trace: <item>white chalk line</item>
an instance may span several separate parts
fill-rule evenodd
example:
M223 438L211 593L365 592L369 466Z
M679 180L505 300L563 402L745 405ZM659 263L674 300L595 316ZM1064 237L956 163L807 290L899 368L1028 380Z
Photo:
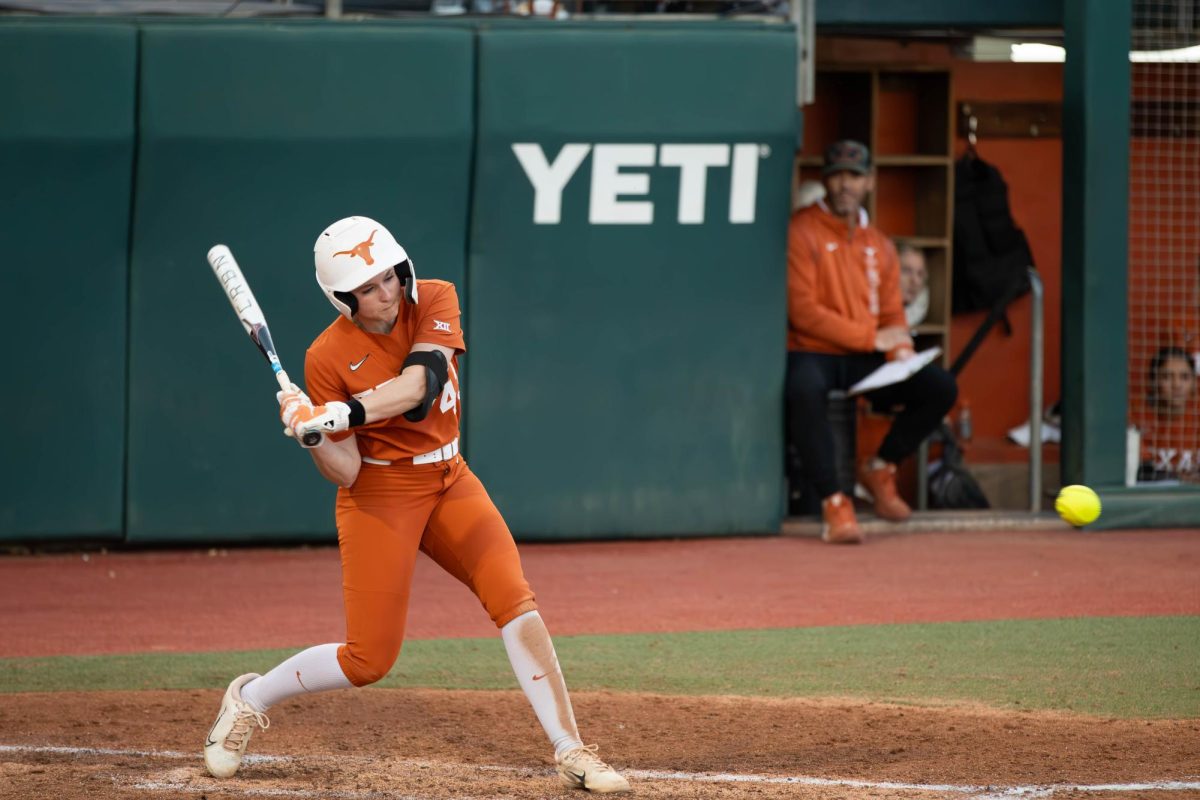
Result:
M126 785L131 788L147 791L158 791L183 792L197 794L207 794L218 791L222 794L257 797L316 798L344 798L348 800L357 800L361 798L388 798L388 800L428 800L420 796L410 795L398 795L391 792L363 792L322 790L318 791L300 789L231 787L223 783L218 788L211 783L198 785L169 781L142 781ZM474 797L466 800L476 800Z
M58 746L13 745L0 745L0 753L11 752L15 753L20 752L68 755L77 756L114 756L153 757L169 759L198 759L201 753L187 753L176 751L93 748ZM293 757L256 754L246 754L243 758L243 763L281 763L291 761Z
M901 782L735 773L704 773L627 769L622 773L633 779L708 783L740 783L949 793L967 795L976 800L1002 800L1044 797L1064 792L1200 791L1200 780L1164 780L1124 783L1086 784L1053 784L1014 786L905 783ZM0 744L0 753L27 753L75 756L120 756L199 761L200 753L173 751ZM420 796L396 795L392 792L318 791L299 789L242 787L222 781L219 786L223 792L248 796L366 798L385 796L399 800L421 800ZM388 763L395 766L420 768L454 766L468 770L534 774L554 774L550 771L500 765L456 764L425 760L388 759ZM200 793L213 791L212 787L172 781L141 781L131 786L149 791L169 790ZM297 757L262 754L245 754L243 762L249 764L284 764L296 761ZM314 756L302 757L306 763L369 761L378 765L379 758L360 756Z

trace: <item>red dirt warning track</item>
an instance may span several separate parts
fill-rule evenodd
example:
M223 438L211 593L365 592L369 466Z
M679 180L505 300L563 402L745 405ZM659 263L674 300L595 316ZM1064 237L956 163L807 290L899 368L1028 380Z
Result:
M878 536L861 547L832 547L811 539L770 537L569 544L528 544L520 546L527 574L554 635L1029 618L1200 614L1200 531L1145 531L1105 533L1059 532L939 533ZM334 547L14 556L0 558L0 612L6 620L0 657L152 651L206 651L285 647L336 640L344 634L338 554ZM417 563L407 634L410 638L491 636L495 630L470 593L423 556Z

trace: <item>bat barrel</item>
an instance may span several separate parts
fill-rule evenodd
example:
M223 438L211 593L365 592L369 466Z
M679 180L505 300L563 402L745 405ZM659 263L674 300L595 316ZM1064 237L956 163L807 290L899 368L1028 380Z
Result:
M230 249L226 245L216 244L207 252L207 259L214 273L247 333L271 365L280 389L285 392L292 391L292 384L287 374L283 369L275 349L265 317ZM304 435L303 442L310 447L319 444L323 435L320 431L310 431Z

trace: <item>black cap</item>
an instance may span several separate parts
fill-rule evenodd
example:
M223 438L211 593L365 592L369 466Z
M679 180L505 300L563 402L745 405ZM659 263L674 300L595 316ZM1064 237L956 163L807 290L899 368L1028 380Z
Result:
M846 139L835 142L826 149L824 156L824 163L822 174L827 175L841 171L847 171L862 175L868 174L871 169L870 153L867 146L858 141Z

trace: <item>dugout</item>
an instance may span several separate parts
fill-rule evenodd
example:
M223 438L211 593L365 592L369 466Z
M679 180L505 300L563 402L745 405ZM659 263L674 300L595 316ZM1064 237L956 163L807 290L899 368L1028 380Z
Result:
M888 152L945 155L939 144L929 151L921 119L933 116L950 128L949 164L966 150L968 107L980 118L977 152L1005 175L1013 216L1028 238L1045 289L1043 408L1061 403L1061 442L1043 445L1043 507L1050 509L1057 486L1080 482L1098 488L1106 510L1094 529L1140 525L1193 525L1200 517L1200 494L1187 484L1129 485L1127 433L1148 390L1145 366L1164 343L1200 351L1200 227L1196 222L1196 129L1189 99L1197 93L1197 13L1191 1L1114 3L1066 2L815 4L814 103L807 108L797 175L819 160L819 139L846 124L882 146L876 218L885 230L923 240L932 274L940 267L942 229L896 215L926 205L937 215L943 160L890 156ZM1032 298L1027 294L1008 306L1011 336L994 327L959 377L960 399L955 416L969 403L974 437L964 445L970 469L1000 509L1029 509L1027 450L1011 442L1007 432L1028 420ZM948 313L925 326L926 342L948 344L949 364L965 345L987 312ZM876 447L888 422L868 415L858 421L860 454ZM1012 55L1011 45L1024 42L1066 49L1065 63L1050 53ZM867 111L831 121L830 107L857 105ZM934 275L933 291L951 295Z

